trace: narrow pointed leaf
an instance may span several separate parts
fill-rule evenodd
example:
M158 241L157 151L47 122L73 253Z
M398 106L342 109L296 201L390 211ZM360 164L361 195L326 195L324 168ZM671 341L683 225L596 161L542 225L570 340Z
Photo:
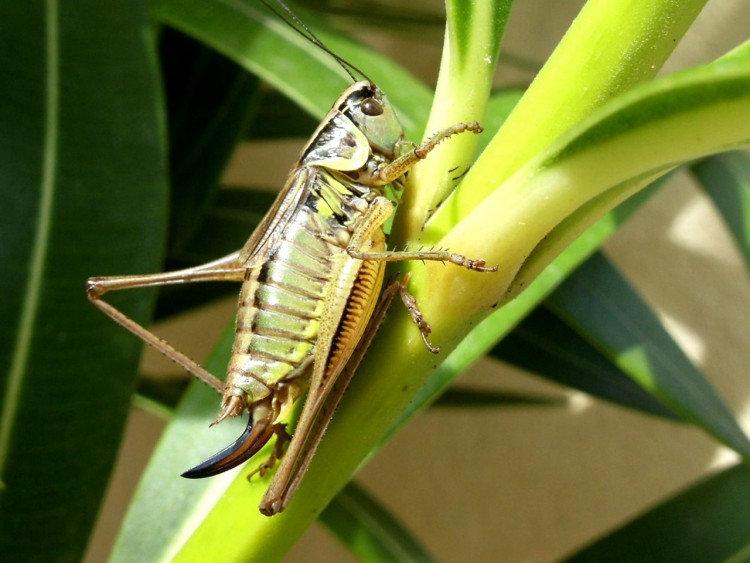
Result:
M84 282L88 276L157 270L165 231L166 173L163 127L154 43L143 2L127 0L50 0L46 2L5 2L0 9L0 35L7 54L0 58L0 166L3 182L0 210L0 319L0 402L0 552L7 561L80 561L113 465L129 407L140 345L86 300ZM142 321L148 313L148 303L127 295L117 301L127 313Z
M537 394L523 393L512 391L498 391L466 388L460 387L454 387L449 389L436 400L432 406L442 408L462 408L466 409L485 408L496 408L542 406L566 406L567 400L563 397L551 397Z
M492 350L492 356L536 375L626 407L650 414L675 419L679 417L636 383L623 371L547 308L538 307ZM585 274L577 271L563 283L577 285L580 276L584 276L579 282L586 283Z
M344 29L359 29L369 27L379 30L384 30L390 34L407 34L412 36L417 32L421 38L425 33L427 40L438 44L442 39L442 33L444 29L444 20L442 8L439 3L421 5L404 4L403 2L380 0L343 4L335 0L302 0L298 3L320 12L324 12L333 16L337 22L341 22Z
M170 176L172 180L171 205L171 247L181 248L192 239L218 187L219 180L257 102L259 80L235 63L217 52L176 31L167 28L162 30L160 41L161 64L164 75L166 101L169 113Z
M701 427L708 433L745 457L750 459L750 443L730 411L705 377L690 361L668 334L655 314L602 254L597 254L587 261L576 273L575 281L567 280L547 299L547 304L562 318L639 384L686 420Z
M323 512L320 517L321 522L362 562L394 562L429 562L435 560L426 550L392 514L363 489L352 482L347 485L333 500Z
M319 120L325 115L338 95L351 81L337 62L318 47L303 39L259 2L252 0L154 0L153 13L158 20L192 36L228 57L268 82ZM331 50L348 61L372 74L372 79L387 93L397 109L399 117L410 136L417 137L427 117L431 95L424 86L393 62L367 47L357 44L337 33L332 33L320 17L301 9L294 9Z
M750 156L745 152L736 151L710 157L699 162L691 167L691 171L705 192L713 201L717 209L724 219L726 225L733 237L749 270L750 268Z

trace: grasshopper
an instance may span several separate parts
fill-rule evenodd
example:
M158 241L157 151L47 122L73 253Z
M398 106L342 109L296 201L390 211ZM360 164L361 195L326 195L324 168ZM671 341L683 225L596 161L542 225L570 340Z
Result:
M185 473L184 478L210 477L241 464L256 454L274 435L278 436L272 454L256 471L263 474L281 461L259 508L267 517L283 511L302 479L335 409L396 293L400 295L430 352L439 351L428 340L430 328L407 289L408 278L384 284L385 264L392 261L428 260L452 263L478 272L495 271L483 262L446 251L387 251L383 224L394 211L394 203L384 195L387 186L402 190L405 174L440 142L457 133L482 131L478 123L460 123L437 133L418 146L408 142L389 101L370 79L355 82L342 93L304 148L277 199L242 249L212 262L178 271L153 274L89 278L86 289L91 302L108 316L222 394L221 407L214 423L249 412L247 428L234 443ZM221 380L101 298L107 291L207 281L241 282L233 348L225 382ZM292 437L287 434L285 424L293 405L306 391L307 397ZM316 43L341 62L305 27Z

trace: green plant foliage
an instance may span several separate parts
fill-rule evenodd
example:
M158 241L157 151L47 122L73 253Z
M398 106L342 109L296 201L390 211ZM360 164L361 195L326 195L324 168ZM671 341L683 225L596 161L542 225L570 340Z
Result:
M606 400L650 414L676 419L674 413L636 383L585 338L577 333L547 307L539 307L531 313L509 334L499 342L491 352L493 357L521 368L528 372ZM567 279L565 284L575 284L580 270Z
M163 28L160 37L160 58L173 64L163 65L166 106L168 111L170 159L170 176L173 186L170 205L172 217L170 249L180 249L194 239L209 206L216 197L220 176L258 102L261 84L257 77L244 71L240 66L204 45L168 28Z
M750 156L743 152L737 151L718 155L703 160L694 165L690 169L704 190L712 199L717 209L721 214L750 271Z
M154 58L154 42L144 5L137 1L106 0L102 2L65 0L34 3L3 3L0 12L0 37L6 54L0 58L0 167L2 175L0 214L0 245L2 332L0 336L0 413L0 550L8 561L80 561L116 456L132 393L140 346L87 303L83 284L88 276L157 269L164 239L167 179L162 98ZM149 308L148 296L127 296L118 302L133 318L145 319Z
M207 427L219 408L216 393L201 383L192 383L173 410L174 389L140 387L171 421L138 486L112 555L113 561L222 561L279 561L318 516L363 560L430 560L430 556L383 506L347 482L362 463L410 418L435 401L464 369L491 350L522 368L632 408L693 424L748 458L750 443L708 380L672 342L651 309L597 250L674 170L686 164L715 203L748 261L748 156L740 152L711 156L750 144L750 42L707 65L653 78L706 2L702 0L589 0L529 89L490 91L512 1L447 1L447 31L441 73L435 93L393 61L340 32L312 10L297 11L330 50L358 67L391 98L411 141L457 121L481 120L485 133L446 143L410 174L393 227L391 244L441 246L500 265L498 273L483 275L443 265L401 264L443 354L428 355L407 314L394 307L340 406L292 503L284 513L267 519L256 508L271 475L247 480L245 467L201 482L176 477L239 435L243 420ZM0 549L13 560L79 561L104 491L133 391L139 343L87 303L83 285L87 276L150 272L209 261L239 247L270 206L271 195L219 187L219 177L239 140L309 135L350 79L331 56L304 39L256 0L153 0L149 2L48 0L37 3L5 3L0 10L0 40L14 49L14 57L0 57L0 122L2 315L2 413L0 417ZM695 560L714 560L746 553L746 514L737 504L748 473L739 466L709 479L579 555L632 560L631 545L677 542ZM557 406L565 402L554 398L458 390L444 400L451 408ZM201 288L171 288L161 294L157 313L163 318L192 308L210 299ZM150 310L150 291L111 298L128 314L144 322ZM233 336L229 326L206 367L215 374L223 373ZM704 510L708 518L689 535L682 530ZM702 550L690 548L713 535L721 539ZM169 202L171 240L164 242ZM277 104L280 93L298 107ZM158 263L166 248L169 265Z
M420 545L396 519L369 494L355 483L350 483L337 496L321 514L320 520L362 561L375 562L409 561L416 563L427 563L435 559Z
M716 392L667 333L656 316L602 254L594 256L578 269L574 280L568 279L547 300L548 306L634 380L652 395L685 419L703 427L709 433L739 452L746 458L750 457L750 443L733 417ZM594 309L605 314L592 314Z

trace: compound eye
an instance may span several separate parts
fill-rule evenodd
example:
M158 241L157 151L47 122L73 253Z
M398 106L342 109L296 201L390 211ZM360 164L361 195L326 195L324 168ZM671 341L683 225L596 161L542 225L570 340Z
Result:
M376 99L371 97L369 98L365 98L361 103L361 109L364 114L368 116L377 116L383 114L383 105Z

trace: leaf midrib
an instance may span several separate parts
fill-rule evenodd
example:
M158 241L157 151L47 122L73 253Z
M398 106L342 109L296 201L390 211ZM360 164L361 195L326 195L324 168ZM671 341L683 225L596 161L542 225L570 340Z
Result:
M3 404L0 422L0 476L4 473L7 462L11 438L19 402L19 398L30 357L31 343L40 300L40 288L42 283L48 249L51 216L53 203L59 134L59 27L58 0L46 0L46 85L44 135L45 140L42 152L42 170L40 186L40 200L36 223L36 230L31 251L28 281L22 304L16 342L8 376L8 385ZM5 481L0 477L0 483Z

